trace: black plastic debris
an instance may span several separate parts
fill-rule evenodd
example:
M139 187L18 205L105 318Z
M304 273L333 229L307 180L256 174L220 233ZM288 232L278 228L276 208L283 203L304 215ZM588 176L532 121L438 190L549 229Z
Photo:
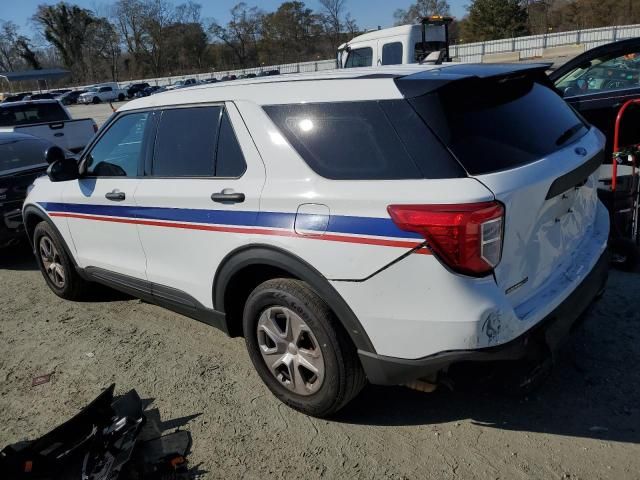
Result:
M162 427L153 414L150 422L144 411L143 402L134 389L114 400L115 385L111 385L79 413L63 424L36 440L10 445L0 451L0 476L4 479L64 480L69 479L87 480L168 479L188 478L189 472L186 457L191 446L190 433L182 430L162 436ZM142 436L143 428L148 432Z

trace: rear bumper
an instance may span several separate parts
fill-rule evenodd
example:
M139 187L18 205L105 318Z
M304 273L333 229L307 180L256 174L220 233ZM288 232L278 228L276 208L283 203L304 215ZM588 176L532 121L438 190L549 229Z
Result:
M564 340L588 308L603 290L607 281L609 265L608 253L604 252L590 273L564 301L546 317L532 328L514 339L499 346L470 350L446 351L418 359L401 359L362 351L358 352L367 377L371 383L383 385L396 385L432 375L454 364L464 362L486 362L523 359L534 353L539 353L541 349L552 353L558 350Z

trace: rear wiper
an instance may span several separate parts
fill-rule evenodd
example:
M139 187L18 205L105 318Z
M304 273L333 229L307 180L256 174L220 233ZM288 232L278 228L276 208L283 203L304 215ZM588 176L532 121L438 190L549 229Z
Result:
M556 145L559 146L563 145L565 143L570 139L580 130L585 126L581 123L578 123L564 132L559 137L556 141Z

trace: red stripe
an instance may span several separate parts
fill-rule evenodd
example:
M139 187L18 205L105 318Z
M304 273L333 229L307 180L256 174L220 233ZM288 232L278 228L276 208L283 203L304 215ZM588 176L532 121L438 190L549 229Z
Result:
M363 244L404 248L414 248L420 245L420 243L393 240L356 237L350 237L332 234L312 235L300 235L292 231L285 231L260 228L236 227L193 224L187 223L175 223L155 220L131 219L112 217L105 217L81 214L67 213L49 213L53 217L61 217L82 219L116 223L121 223L165 227L217 232L280 236L302 238L348 243ZM420 249L414 253L427 254L431 252L427 249Z

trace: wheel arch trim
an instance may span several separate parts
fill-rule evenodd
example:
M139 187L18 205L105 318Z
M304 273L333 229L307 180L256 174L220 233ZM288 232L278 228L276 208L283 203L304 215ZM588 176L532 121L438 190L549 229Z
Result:
M369 337L354 313L345 301L324 276L310 264L294 254L280 248L265 244L254 244L243 246L227 254L219 265L214 278L212 295L214 309L225 312L225 296L227 288L234 276L247 267L261 265L266 265L278 268L287 272L306 283L323 299L332 310L349 335L355 346L359 350L375 353L375 349Z

